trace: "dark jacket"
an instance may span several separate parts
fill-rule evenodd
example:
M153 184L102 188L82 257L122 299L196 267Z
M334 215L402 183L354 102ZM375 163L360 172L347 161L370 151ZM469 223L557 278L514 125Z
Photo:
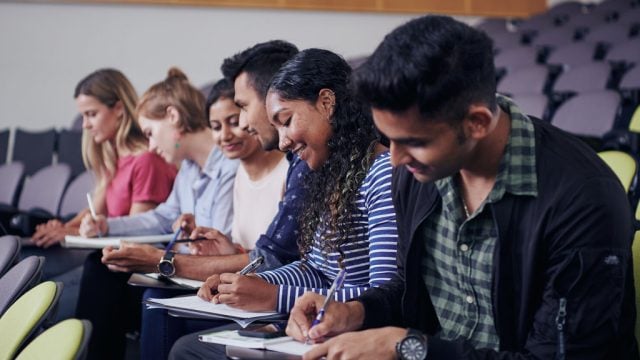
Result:
M534 120L538 187L538 196L515 196L507 192L502 200L489 206L499 235L494 254L493 283L492 287L494 320L500 343L500 351L474 348L465 340L449 341L429 337L429 359L553 359L563 343L567 359L639 359L634 335L635 315L635 298L633 286L631 247L633 229L631 213L626 195L618 179L593 151L576 138L543 122ZM434 183L420 183L404 168L396 168L392 187L399 231L398 262L398 276L382 287L370 290L359 299L365 306L365 328L391 325L415 328L429 334L437 333L439 324L421 275L420 264L425 247L416 232L423 220L437 207L441 206L441 199ZM557 319L561 297L567 300L563 331L559 331Z

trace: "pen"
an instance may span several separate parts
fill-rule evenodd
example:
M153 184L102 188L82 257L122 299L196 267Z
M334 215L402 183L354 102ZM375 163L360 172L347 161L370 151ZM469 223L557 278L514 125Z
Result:
M171 250L171 249L176 242L178 242L178 238L182 232L182 228L179 228L175 234L173 238L167 245L165 248L165 253Z
M92 198L90 193L88 192L86 195L90 212L93 220L96 221L97 217L97 216L94 205L93 204ZM102 236L99 226L98 225L97 234L99 238Z
M204 237L199 237L192 239L188 238L184 239L179 239L174 242L175 243L186 243L199 241L208 240L208 238Z
M259 267L263 264L264 260L263 256L259 256L251 262L238 272L238 274L242 275L246 275L253 272Z
M341 269L335 278L333 283L329 289L328 293L320 310L317 315L313 321L309 330L321 322L324 316L326 308L333 297L337 289L341 287L345 279L346 275L346 269ZM309 343L310 339L308 333L305 343Z

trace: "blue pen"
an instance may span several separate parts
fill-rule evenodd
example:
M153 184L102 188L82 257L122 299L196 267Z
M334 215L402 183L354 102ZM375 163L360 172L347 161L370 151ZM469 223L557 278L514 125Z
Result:
M321 308L316 317L313 321L309 330L321 322L324 316L326 307L334 296L336 290L340 288L344 282L346 275L346 269L341 269L334 280L334 281L329 290L322 307ZM305 343L309 343L310 339L308 333Z
M165 248L165 253L171 250L174 244L175 244L179 237L182 232L182 228L179 228L173 238L167 245Z

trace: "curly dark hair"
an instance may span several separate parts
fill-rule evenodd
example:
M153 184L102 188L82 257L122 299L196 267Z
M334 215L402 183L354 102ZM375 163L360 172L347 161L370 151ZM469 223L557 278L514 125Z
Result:
M281 98L289 100L301 100L316 104L321 89L329 89L334 92L336 104L330 122L332 129L332 135L328 142L329 158L320 168L307 174L305 179L306 205L298 218L301 229L301 235L298 241L302 259L307 260L317 234L323 234L320 247L324 255L336 251L340 254L338 261L341 267L345 256L340 247L348 241L351 224L351 215L356 209L356 199L359 188L373 160L374 146L379 140L369 113L354 96L350 84L351 68L343 58L332 52L320 49L308 49L299 53L281 67L270 83L269 91L277 93Z

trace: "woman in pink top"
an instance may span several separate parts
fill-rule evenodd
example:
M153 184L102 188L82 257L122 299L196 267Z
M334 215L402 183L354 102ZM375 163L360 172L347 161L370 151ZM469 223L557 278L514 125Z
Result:
M120 71L112 69L101 69L92 73L79 82L75 90L74 96L78 110L83 116L83 136L82 153L85 164L95 174L96 182L93 197L94 205L97 213L109 216L120 216L143 212L153 208L166 199L171 191L176 171L175 166L168 164L155 153L148 152L148 141L135 120L135 109L137 102L137 96L133 87L129 81ZM86 209L65 224L55 219L38 226L32 238L35 245L46 248L58 243L67 235L77 235L81 220L90 210Z

